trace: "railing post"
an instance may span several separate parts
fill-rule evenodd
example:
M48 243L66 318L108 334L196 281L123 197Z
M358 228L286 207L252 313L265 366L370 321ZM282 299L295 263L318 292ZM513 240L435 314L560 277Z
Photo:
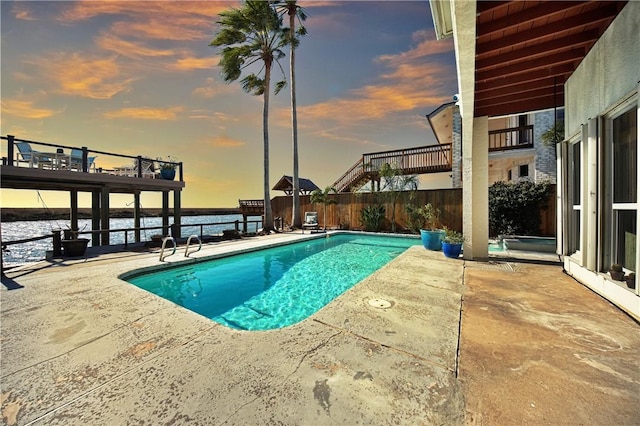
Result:
M83 146L82 149L82 171L83 173L87 173L88 171L88 148L85 146Z
M61 230L57 229L59 230L53 230L53 255L56 256L61 256L62 254L62 245Z
M184 181L183 164L183 162L179 162L179 181Z
M235 231L238 232L239 232L239 220L235 220Z
M7 154L7 165L11 166L15 165L13 164L14 158L14 140L16 138L12 135L8 135L7 137L8 141Z
M140 178L142 177L142 156L138 155L137 158L137 177Z

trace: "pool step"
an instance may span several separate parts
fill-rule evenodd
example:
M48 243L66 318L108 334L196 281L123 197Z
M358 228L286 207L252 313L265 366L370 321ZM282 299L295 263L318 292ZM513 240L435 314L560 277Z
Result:
M263 307L252 304L250 306L249 302L245 302L245 303L230 310L220 316L227 324L235 328L244 329L244 330L253 329L263 321L268 321L274 316L266 311Z

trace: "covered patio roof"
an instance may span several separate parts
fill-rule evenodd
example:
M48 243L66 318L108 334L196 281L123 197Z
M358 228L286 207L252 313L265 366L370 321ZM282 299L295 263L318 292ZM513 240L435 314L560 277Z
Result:
M512 114L564 106L564 83L628 1L530 1L508 0L504 1L477 1L476 6L475 58L474 117ZM431 1L437 37L441 38L452 35L451 7L435 7ZM459 57L471 52L458 52Z

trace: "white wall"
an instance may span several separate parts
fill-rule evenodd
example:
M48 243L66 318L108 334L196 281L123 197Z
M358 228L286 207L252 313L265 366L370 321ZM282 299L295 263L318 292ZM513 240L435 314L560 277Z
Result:
M630 1L624 8L587 55L565 84L565 134L570 135L577 131L582 123L586 123L589 119L599 115L627 94L634 90L640 80L640 1Z
M582 133L583 153L582 164L583 194L583 208L582 225L583 229L582 258L577 260L568 256L564 256L564 266L567 273L628 312L640 320L640 296L610 281L606 273L598 273L597 247L601 238L597 232L599 183L597 177L601 166L598 151L597 141L599 137L598 117L604 115L638 90L640 79L640 2L630 1L619 14L578 67L565 84L565 135L573 135L581 129L581 125L585 125L586 133ZM563 239L567 231L562 229Z

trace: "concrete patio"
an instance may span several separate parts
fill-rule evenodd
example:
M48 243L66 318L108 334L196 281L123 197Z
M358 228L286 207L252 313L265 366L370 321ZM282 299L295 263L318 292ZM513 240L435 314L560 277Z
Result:
M95 255L82 259L38 263L8 272L1 293L1 387L2 419L4 424L293 424L540 424L545 423L640 424L640 326L620 311L564 274L558 264L523 261L468 262L450 259L415 246L341 296L307 320L281 330L254 332L232 330L116 278L126 271L160 265L157 252L135 251ZM309 237L301 234L282 234L210 245L190 257L205 257ZM389 309L375 308L367 301L382 298L393 303ZM166 259L171 263L180 260L178 255Z

